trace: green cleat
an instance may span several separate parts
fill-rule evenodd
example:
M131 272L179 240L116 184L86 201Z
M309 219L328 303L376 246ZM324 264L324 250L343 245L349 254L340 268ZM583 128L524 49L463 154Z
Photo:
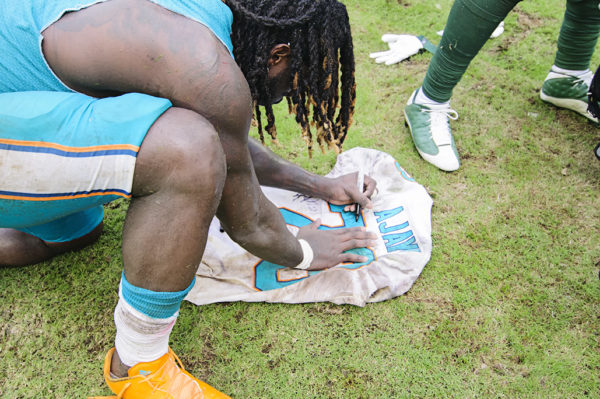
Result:
M540 96L543 101L548 102L558 107L569 109L574 111L597 123L598 119L588 112L588 93L593 73L590 71L583 75L578 77L550 71L543 84L540 92Z
M422 105L413 103L417 92L416 90L411 96L404 110L405 121L409 128L415 145L417 150L423 159L444 171L454 171L458 169L460 165L459 157L451 131L449 124L449 119L456 120L458 116L457 112L449 107L447 104L441 105Z

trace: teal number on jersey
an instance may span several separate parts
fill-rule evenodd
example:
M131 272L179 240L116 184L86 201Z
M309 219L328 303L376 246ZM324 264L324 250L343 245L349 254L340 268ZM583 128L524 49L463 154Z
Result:
M303 277L290 280L278 280L278 271L285 268L285 267L262 260L255 265L254 278L254 288L261 291L271 290L281 288L298 282L306 278L315 274L320 273L320 271L308 271ZM332 226L320 225L319 230L328 230L349 227L365 226L364 220L361 213L360 219L356 222L354 212L344 212L344 205L335 205L329 204L330 213L339 213L343 223L338 226ZM306 216L286 208L281 208L280 211L286 223L293 226L302 227L308 225L314 221ZM363 263L351 263L340 266L349 269L356 269L369 264L375 260L375 254L371 249L365 248L359 248L347 251L368 257L368 261Z

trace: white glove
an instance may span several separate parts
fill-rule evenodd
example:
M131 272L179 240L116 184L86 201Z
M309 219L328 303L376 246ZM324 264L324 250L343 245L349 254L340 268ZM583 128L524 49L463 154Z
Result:
M385 65L389 65L397 63L419 52L424 47L421 41L417 36L404 34L400 35L392 34L384 34L381 39L389 45L389 50L380 52L370 53L370 57L375 59L375 63L385 63Z

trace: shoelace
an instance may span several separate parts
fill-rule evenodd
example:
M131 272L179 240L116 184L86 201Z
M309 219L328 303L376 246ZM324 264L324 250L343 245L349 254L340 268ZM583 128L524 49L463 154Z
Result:
M551 71L550 74L551 78L555 79L559 79L572 78L573 85L578 86L582 84L586 86L586 89L590 87L594 73L590 70L583 74L578 76L565 74L558 72Z
M157 378L156 375L166 364L166 362L163 366L151 374L142 378L141 383L148 382L152 387L154 392L167 382L167 379L161 378ZM90 397L87 399L121 399L127 390L133 383L126 383L118 394L117 396ZM177 355L171 351L171 353L176 361L177 364L181 371L184 371L185 369L181 361ZM198 384L192 379L190 377L184 385L191 384ZM153 378L154 383L149 381Z
M593 73L592 71L588 71L588 72L578 77L575 81L576 84L582 83L586 85L586 86L588 89L591 84L591 82L593 77Z
M147 382L153 388L153 392L161 388L164 384L168 382L168 379L164 378L157 378L156 376L160 371L160 370L166 366L166 361L160 368L153 373L144 377L141 381L141 383ZM182 388L188 385L195 385L201 389L193 378L188 377L183 384L179 381L178 387ZM178 367L182 372L185 371L183 364L177 355L173 351L169 351L176 361ZM126 390L132 385L128 383L123 388L119 394L116 398L121 399ZM167 391L164 392L168 393Z
M585 85L586 89L589 88L591 80L591 79L585 76L580 76L582 77L577 77L573 80L573 84L578 86L583 85Z
M425 112L430 114L431 126L430 130L432 138L436 145L451 145L451 136L448 119L454 120L458 119L458 113L454 110L450 108L435 109L422 107L420 112Z

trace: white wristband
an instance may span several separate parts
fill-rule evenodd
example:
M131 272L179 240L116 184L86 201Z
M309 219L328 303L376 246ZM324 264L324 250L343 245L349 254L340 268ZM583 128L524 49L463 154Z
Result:
M300 264L299 264L294 268L298 269L305 270L309 268L313 260L314 254L312 249L309 243L302 239L300 239L298 240L302 248L303 254L303 259Z

